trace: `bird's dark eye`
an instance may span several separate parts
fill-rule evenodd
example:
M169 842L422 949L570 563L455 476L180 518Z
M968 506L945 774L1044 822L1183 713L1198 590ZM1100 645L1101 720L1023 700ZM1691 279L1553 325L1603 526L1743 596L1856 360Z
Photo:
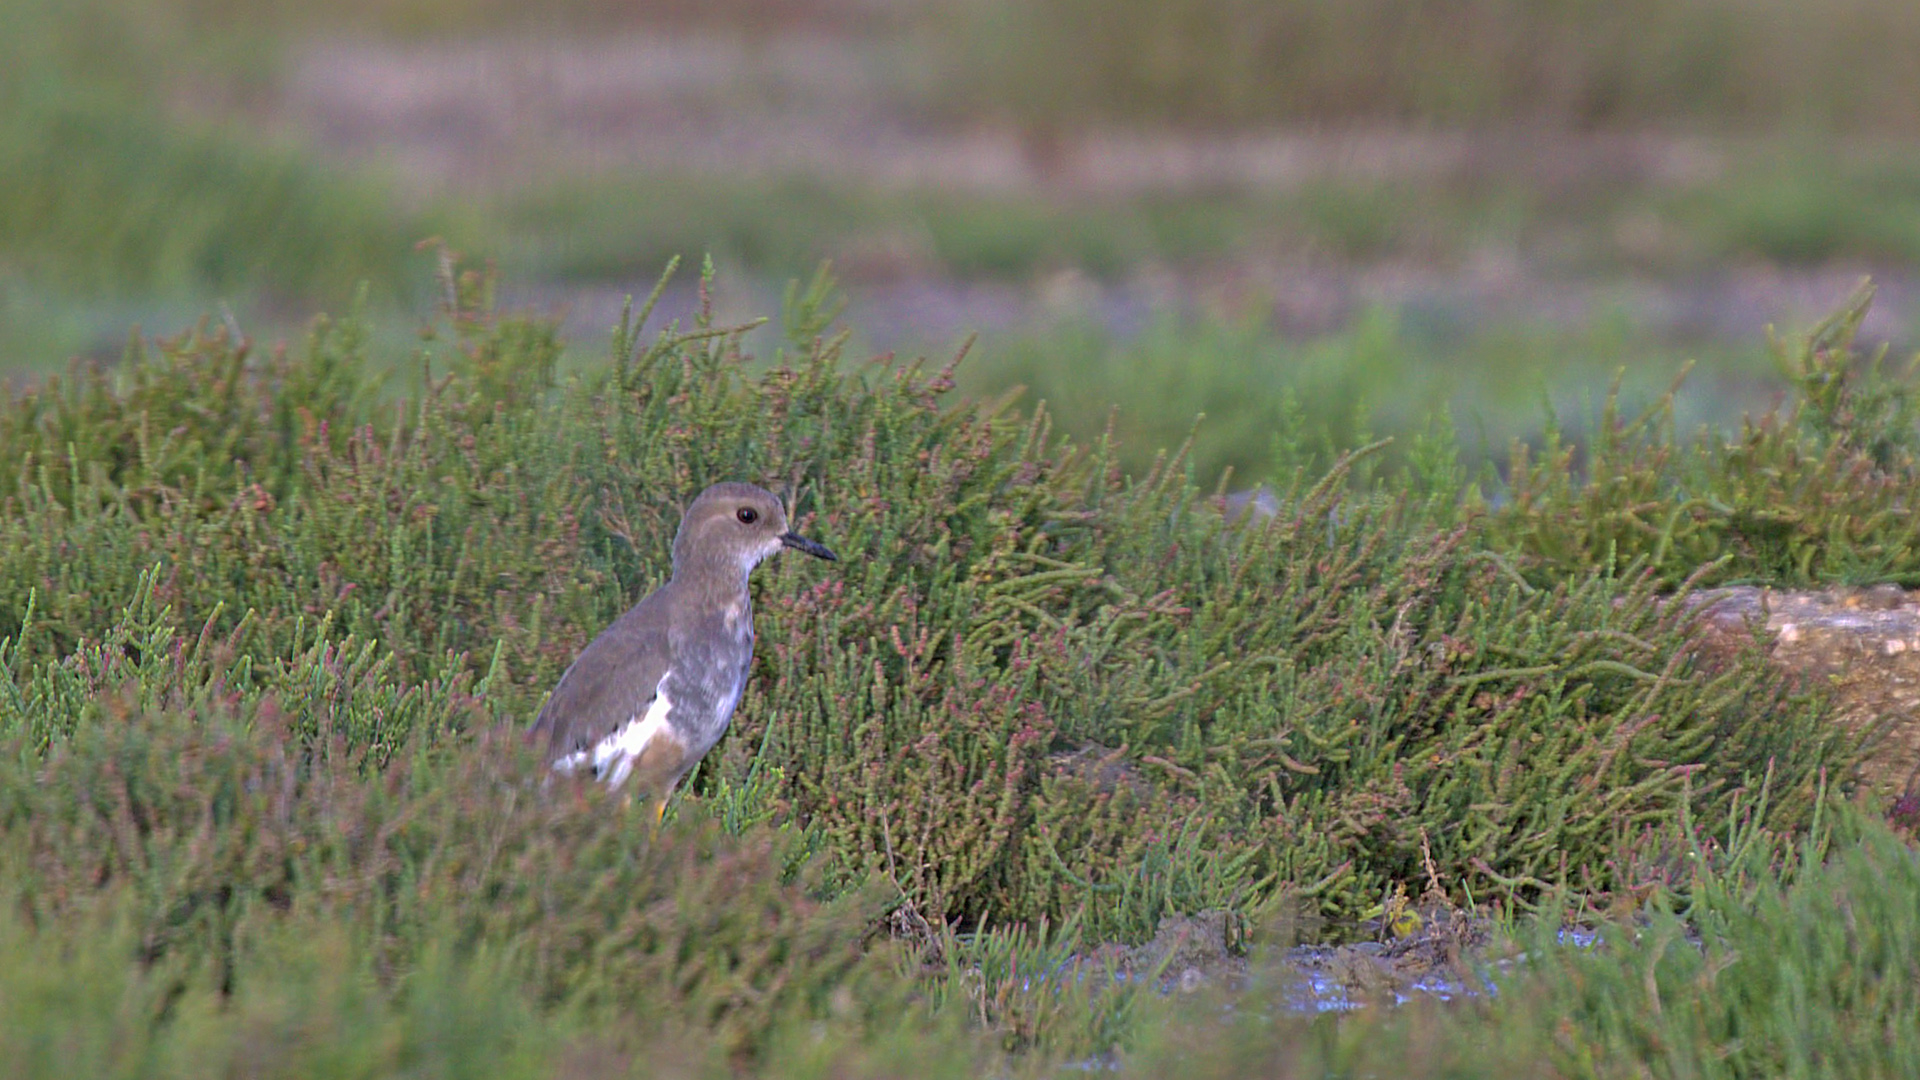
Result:
M736 516L739 522L746 525L753 525L757 520L759 515L756 510L750 507L742 507L737 511Z

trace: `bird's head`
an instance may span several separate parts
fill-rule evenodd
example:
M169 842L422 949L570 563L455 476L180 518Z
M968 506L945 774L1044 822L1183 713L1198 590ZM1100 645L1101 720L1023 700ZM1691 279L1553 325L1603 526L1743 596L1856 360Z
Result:
M675 575L694 565L736 568L743 576L764 559L790 547L822 559L837 560L837 556L825 546L790 531L785 508L774 494L753 484L719 483L704 490L685 511L672 548Z

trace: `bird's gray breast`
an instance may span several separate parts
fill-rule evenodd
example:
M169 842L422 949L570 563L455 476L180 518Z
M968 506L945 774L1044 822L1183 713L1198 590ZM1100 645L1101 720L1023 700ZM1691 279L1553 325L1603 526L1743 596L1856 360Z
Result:
M724 613L714 619L698 621L676 637L672 667L667 677L666 690L675 705L669 719L686 740L691 759L704 754L719 740L740 700L751 662L753 635L750 616L729 618Z

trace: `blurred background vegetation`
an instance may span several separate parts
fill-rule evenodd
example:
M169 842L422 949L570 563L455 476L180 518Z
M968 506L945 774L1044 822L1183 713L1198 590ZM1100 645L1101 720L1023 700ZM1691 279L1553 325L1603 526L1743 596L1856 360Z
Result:
M1781 390L1756 328L1811 319L1869 270L1884 284L1869 336L1906 343L1920 240L1920 9L1899 0L1285 0L564 0L531 8L498 0L73 0L0 0L0 368L45 371L76 353L116 359L128 324L170 333L215 310L267 338L291 334L314 302L338 306L363 282L386 333L405 334L429 298L429 236L499 261L517 303L566 312L572 336L596 338L672 256L713 256L730 285L722 310L765 311L787 280L834 261L864 348L948 354L972 331L984 334L961 378L971 393L1051 399L1069 432L1090 439L1117 405L1137 471L1204 413L1194 464L1204 482L1230 464L1245 479L1268 473L1271 419L1288 399L1312 415L1329 445L1420 428L1444 405L1465 434L1495 448L1540 432L1543 400L1573 411L1624 369L1626 399L1652 401L1686 359L1702 362L1678 407L1685 420L1725 423ZM662 319L692 310L690 288L665 297Z

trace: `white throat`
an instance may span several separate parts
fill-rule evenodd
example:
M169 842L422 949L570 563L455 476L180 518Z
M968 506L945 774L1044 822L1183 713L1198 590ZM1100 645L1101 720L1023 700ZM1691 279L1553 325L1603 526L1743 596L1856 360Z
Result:
M778 538L774 538L757 548L743 551L740 560L743 576L750 575L751 571L764 560L776 554L782 549L783 545Z

